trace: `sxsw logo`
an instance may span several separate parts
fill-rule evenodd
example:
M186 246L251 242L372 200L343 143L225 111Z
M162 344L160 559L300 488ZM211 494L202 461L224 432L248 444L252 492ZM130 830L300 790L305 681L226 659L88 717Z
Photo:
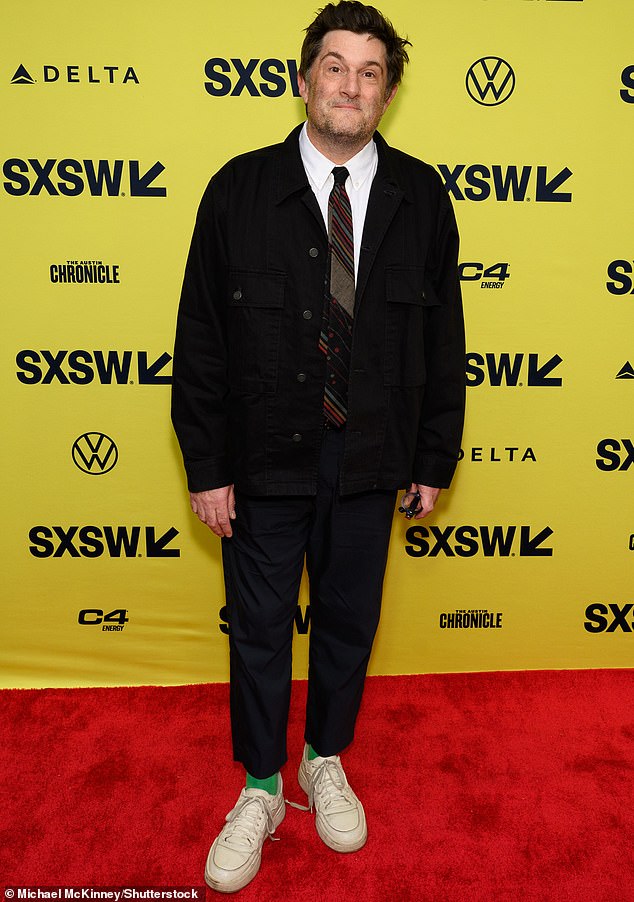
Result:
M623 70L621 74L621 81L623 88L620 92L620 96L623 101L630 104L634 103L634 65L630 65Z
M139 85L139 80L133 66L127 66L122 75L120 66L87 66L85 71L78 65L70 65L59 67L52 65L44 65L42 71L42 83L49 83L60 82L98 84L126 84L130 82ZM13 85L35 84L37 80L21 63L10 80Z
M247 61L236 58L227 59L216 57L206 60L205 74L209 80L204 83L205 89L211 96L218 97L230 96L235 97L245 92L251 96L273 98L282 96L289 88L295 98L300 96L298 84L298 68L296 59L280 60L272 57L262 60L254 58Z
M518 526L477 526L467 525L442 527L433 525L428 527L420 526L410 527L406 533L406 539L410 544L405 546L406 553L413 557L436 557L442 554L447 557L472 557L480 554L486 557L544 557L553 555L553 548L544 544L554 532L548 525L538 532L528 525Z
M529 187L536 202L572 202L572 192L560 190L573 173L567 166L555 173L549 172L548 166L516 165L459 164L452 167L445 164L438 164L438 169L444 181L446 189L455 200L485 201L490 197L499 202L519 202L530 201Z
M159 160L143 171L139 160L79 160L71 158L39 160L34 158L26 160L19 158L10 158L3 163L4 188L7 193L13 196L39 195L43 192L51 196L76 197L85 192L96 197L108 196L112 197L127 194L134 197L167 197L167 188L152 184L164 170L165 166Z
M117 446L113 439L103 433L95 432L81 434L72 445L72 459L76 466L85 473L92 475L102 475L112 470L118 461L118 451Z
M158 536L155 526L96 526L92 525L78 526L51 526L39 525L31 528L29 532L29 553L36 558L60 558L66 555L73 558L97 558L105 555L114 558L129 558L146 557L151 558L180 557L180 549L169 546L179 533L175 527L171 527Z
M634 632L634 620L628 620L634 608L634 604L630 603L622 605L611 603L607 605L602 603L588 605L585 611L586 620L584 624L585 630L592 633L599 633L604 632L613 633L618 629L623 632L628 633Z
M478 104L490 106L498 105L506 101L512 94L515 86L515 74L509 63L498 57L483 57L474 62L467 71L466 80L466 88L469 95Z
M294 616L294 628L298 635L308 635L311 620L310 609L310 603L304 609L298 604ZM226 604L219 610L219 620L220 618L219 630L226 635L230 634L229 615L229 610Z
M561 387L563 377L552 375L563 359L557 354L546 360L541 359L539 354L533 353L526 354L522 353L484 353L486 354L470 353L466 355L466 382L468 386L477 386L487 383L494 387L504 386L511 387L523 386L536 387Z
M607 272L609 281L606 282L606 288L611 294L619 296L629 294L634 294L634 281L632 277L634 270L633 262L622 259L618 259L613 261L608 265Z
M147 351L57 350L59 351L26 349L18 352L16 356L17 371L16 376L20 382L26 385L61 383L62 384L88 384L94 381L104 384L134 384L135 379L130 379L131 374L135 376L137 384L171 384L171 375L162 372L172 359L170 354L165 352L151 361Z
M620 441L614 438L605 438L597 444L597 452L598 456L595 461L597 468L605 472L620 471L627 471L634 463L634 440L622 437Z

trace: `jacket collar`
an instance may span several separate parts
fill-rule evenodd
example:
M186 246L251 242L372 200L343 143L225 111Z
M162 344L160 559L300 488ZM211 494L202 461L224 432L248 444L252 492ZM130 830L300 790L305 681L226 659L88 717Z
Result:
M310 187L299 150L299 135L303 127L303 122L295 127L280 146L281 150L279 159L275 193L275 204L281 203L289 196ZM379 132L375 132L374 137L378 153L378 166L373 185L373 191L378 181L384 190L393 190L402 197L406 196L406 191L400 185L391 165L390 154L391 149Z

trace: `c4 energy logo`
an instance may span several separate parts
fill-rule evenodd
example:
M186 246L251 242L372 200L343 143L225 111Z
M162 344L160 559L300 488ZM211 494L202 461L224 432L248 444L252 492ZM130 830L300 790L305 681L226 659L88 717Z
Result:
M623 101L630 104L634 104L634 65L630 65L623 69L621 76L621 82L623 87L620 91L620 96Z
M113 469L118 460L118 449L113 439L103 433L95 432L81 434L72 445L72 459L76 466L85 473L92 475L102 475Z
M515 387L519 386L538 387L561 387L563 377L552 375L563 360L557 353L545 361L538 353L498 353L468 353L466 357L466 382L468 386L478 386L486 383L493 387Z
M205 82L205 90L213 97L238 96L245 92L253 97L275 98L284 95L289 88L295 97L300 96L297 78L297 63L295 59L280 60L275 58L242 60L238 58L227 59L216 57L206 60L205 74L209 80Z
M39 350L24 349L16 354L17 380L26 385L59 383L81 385L94 382L108 385L141 384L146 385L171 384L171 375L162 372L171 359L171 355L166 352L152 360L147 351L87 350Z
M432 525L428 527L420 526L410 527L406 533L406 539L410 544L405 546L406 553L412 557L435 557L442 555L449 557L473 557L477 555L488 557L551 557L554 549L544 544L554 532L547 526L538 531L527 525L517 526L488 525L475 526L471 525L451 526L444 527Z
M31 528L29 532L29 553L37 558L60 558L66 556L74 558L97 558L105 555L114 558L149 558L180 557L180 549L169 546L180 532L172 526L160 535L154 526L99 526L93 525L53 526L39 525Z
M86 193L96 197L112 197L129 195L133 197L167 197L167 188L153 184L166 167L158 161L146 168L137 160L79 160L71 158L39 160L34 158L26 160L19 158L10 158L3 163L4 185L5 192L16 197L41 195L75 197Z
M573 173L567 166L553 174L545 165L517 165L459 164L452 166L445 164L438 164L438 169L444 181L446 189L455 200L485 201L490 198L499 202L521 202L530 201L531 197L537 202L572 202L572 193L560 190Z
M629 294L634 295L634 280L633 278L634 266L633 262L622 259L612 260L607 269L608 280L606 284L607 291L616 296Z
M85 67L74 65L59 66L51 65L43 65L42 70L41 84L47 84L60 82L73 83L119 85L132 83L138 85L139 79L133 67L107 66L89 65ZM20 63L11 80L11 84L35 84L38 80Z
M628 471L634 463L634 441L629 438L621 438L621 440L613 438L606 438L597 443L597 452L598 456L595 461L597 469L608 472L621 471Z
M109 612L105 612L100 609L82 609L78 615L78 624L85 626L101 626L101 631L108 632L121 632L129 621L127 609L116 609Z
M586 631L592 633L599 633L603 632L614 633L617 629L625 633L634 633L634 620L631 619L634 608L634 604L630 603L622 605L597 603L588 606L585 611L586 620L584 626Z
M512 95L515 85L515 75L511 66L504 60L498 57L485 57L479 59L471 65L467 72L466 79L466 87L470 97L476 102L482 105L493 106L498 105L506 101Z
M510 264L507 262L501 262L485 266L485 264L478 262L463 262L459 264L459 277L462 282L479 282L482 289L503 289L506 280L510 278Z

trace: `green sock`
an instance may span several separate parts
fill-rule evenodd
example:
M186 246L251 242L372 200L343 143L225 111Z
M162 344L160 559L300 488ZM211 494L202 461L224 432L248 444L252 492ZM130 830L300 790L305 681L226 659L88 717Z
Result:
M312 760L319 756L318 754L310 744L308 746L308 760Z
M254 788L263 790L272 795L276 795L278 790L278 772L266 779L258 779L252 776L247 771L246 780L246 789Z

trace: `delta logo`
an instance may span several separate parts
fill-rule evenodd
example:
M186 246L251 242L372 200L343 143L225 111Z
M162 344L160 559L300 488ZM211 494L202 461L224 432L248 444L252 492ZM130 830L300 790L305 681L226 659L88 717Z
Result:
M573 194L568 190L561 190L573 174L567 166L556 172L544 165L512 165L486 164L436 164L446 189L452 198L457 201L466 200L480 202L490 199L500 202L529 202L532 198L535 202L548 203L571 203Z
M227 59L219 57L214 57L207 60L204 69L207 80L204 84L206 92L213 97L240 96L245 92L252 97L276 98L283 96L289 90L295 98L300 96L298 81L298 65L295 59L282 60L275 58L258 59L254 58L244 61L238 58Z
M537 463L537 458L533 447L519 446L501 446L474 446L465 448L461 448L458 454L458 461L465 461L475 463L523 463L527 461Z
M168 558L180 557L180 549L170 545L180 532L173 526L162 532L153 526L132 525L103 526L89 525L53 526L35 525L29 531L29 551L32 556L42 559L67 557L76 558L98 558L104 556L112 558Z
M77 83L109 85L141 84L134 67L130 66L107 65L103 66L91 65L84 67L77 65L58 66L49 64L42 66L41 76L38 80L32 74L35 69L28 70L24 65L20 64L9 82L13 85L33 85L39 82L43 84L60 83Z
M173 358L166 351L155 358L146 351L91 350L39 350L23 349L16 354L17 378L24 385L48 385L53 383L83 385L95 382L104 385L123 385L127 384L152 385L166 385L171 383L171 375L163 371Z
M617 373L615 378L619 380L634 380L634 367L630 361L626 361Z
M7 194L16 197L41 195L75 197L85 193L95 197L115 197L128 195L132 197L167 197L167 188L154 183L166 168L159 160L147 167L138 160L97 160L68 158L40 160L33 158L9 158L3 163L4 189Z
M553 529L548 526L538 529L528 525L493 525L466 525L441 527L436 525L410 527L406 533L405 552L412 557L460 557L467 558L479 555L486 557L553 557L553 548L546 544L553 534Z
M466 382L468 386L475 387L486 384L492 387L562 387L562 377L554 374L564 359L556 353L547 359L538 353L479 353L473 352L466 355Z

